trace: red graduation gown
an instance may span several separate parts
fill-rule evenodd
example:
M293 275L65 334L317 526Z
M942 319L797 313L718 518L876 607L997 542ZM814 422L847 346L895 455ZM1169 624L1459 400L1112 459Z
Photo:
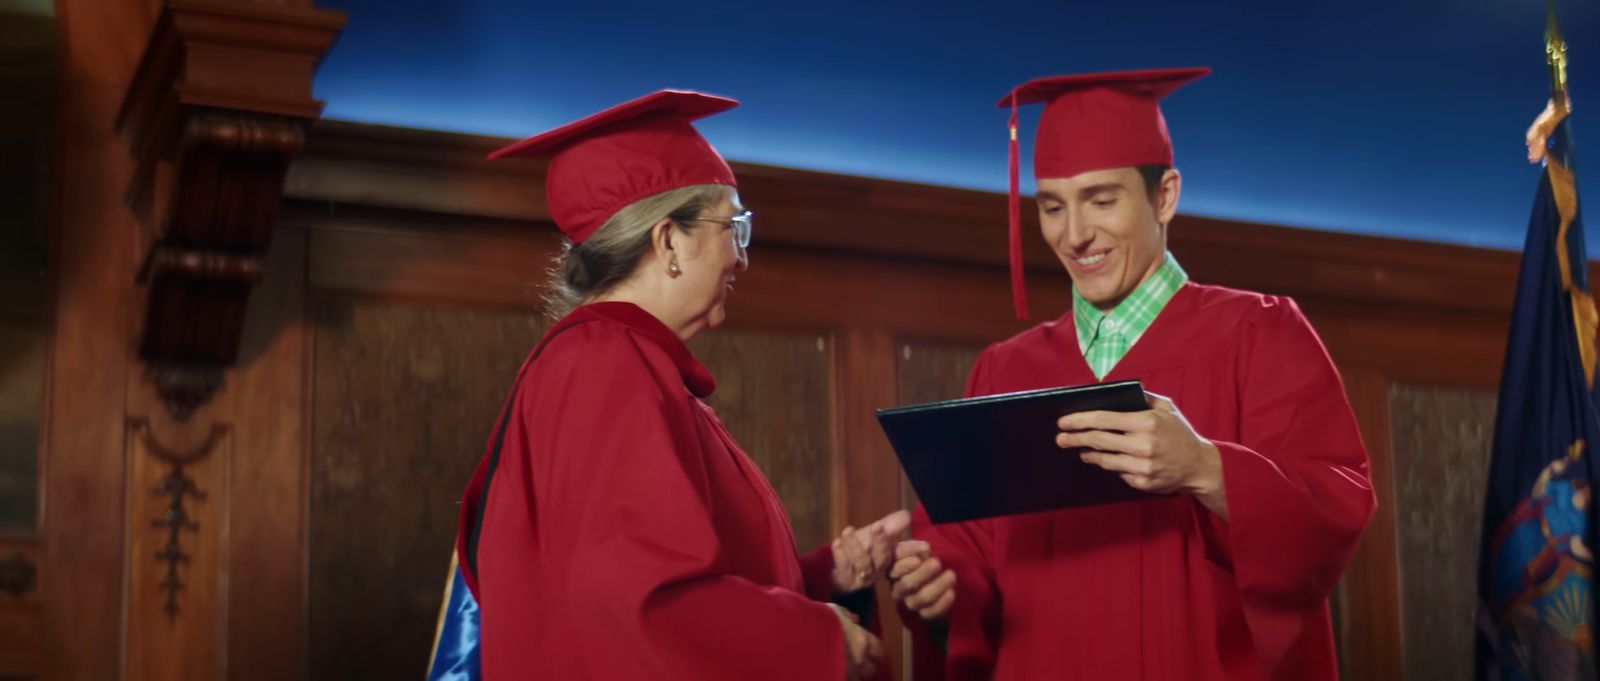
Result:
M1215 442L1221 455L1230 520L1225 522L1185 493L1156 500L933 526L919 507L912 531L958 572L957 600L949 621L947 679L1216 679L1333 680L1338 678L1327 600L1352 555L1375 502L1368 476L1368 460L1338 374L1313 330L1290 299L1188 283L1182 288L1104 381L1141 379L1147 390L1170 397L1199 434ZM1096 382L1078 347L1072 314L986 348L970 374L968 396Z
M802 568L785 510L762 473L734 442L710 408L699 399L714 389L714 379L672 332L648 313L628 303L602 303L583 306L553 327L522 367L489 451L464 496L459 564L482 609L482 670L487 681L518 679L695 679L843 679L845 659L841 626L828 606L806 595L807 584L826 593L832 557L825 546Z

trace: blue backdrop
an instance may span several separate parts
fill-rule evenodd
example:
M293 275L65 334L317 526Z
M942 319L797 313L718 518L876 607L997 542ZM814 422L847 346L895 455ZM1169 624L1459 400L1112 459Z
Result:
M1005 187L1005 114L992 106L1013 84L1038 75L1121 68L1211 65L1217 73L1169 99L1167 111L1186 184L1183 212L1251 221L1515 249L1524 241L1529 196L1539 171L1525 163L1521 135L1548 98L1541 48L1545 3L1535 0L1147 1L1122 3L857 1L771 2L532 2L508 0L321 0L350 14L349 26L318 74L317 91L331 118L507 136L530 134L663 86L701 89L743 99L743 108L703 123L703 131L730 159L1003 192ZM1571 49L1574 135L1600 128L1600 3L1562 0L1557 5ZM1599 196L1592 172L1581 195Z

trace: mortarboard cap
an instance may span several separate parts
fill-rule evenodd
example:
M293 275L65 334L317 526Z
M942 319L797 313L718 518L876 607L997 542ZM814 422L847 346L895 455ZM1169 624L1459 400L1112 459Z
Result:
M737 185L729 165L695 129L690 122L738 106L736 100L689 91L661 90L496 150L488 158L549 156L546 184L547 203L552 219L573 244L581 243L619 210L636 201L669 190L700 184Z
M1016 87L999 102L1000 108L1011 108L1009 154L1009 248L1014 307L1019 320L1028 317L1021 248L1017 107L1025 104L1045 103L1034 142L1034 170L1036 178L1066 178L1090 171L1154 164L1173 165L1172 145L1158 102L1177 88L1211 73L1209 67L1080 74L1039 78Z

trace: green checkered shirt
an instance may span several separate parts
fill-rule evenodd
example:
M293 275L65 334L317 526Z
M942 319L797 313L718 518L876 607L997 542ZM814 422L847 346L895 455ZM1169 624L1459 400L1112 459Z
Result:
M1126 354L1153 322L1160 312L1182 286L1188 281L1188 276L1168 251L1161 266L1146 280L1140 284L1110 312L1102 312L1073 290L1073 312L1079 347L1097 379L1103 379Z

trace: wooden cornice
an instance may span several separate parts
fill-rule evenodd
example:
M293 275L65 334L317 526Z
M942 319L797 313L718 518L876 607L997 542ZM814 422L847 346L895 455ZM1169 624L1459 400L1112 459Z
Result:
M164 7L116 119L116 127L138 162L128 199L136 206L146 206L153 172L159 161L167 159L181 146L177 141L194 110L204 109L251 114L261 120L308 120L319 116L323 105L311 96L315 67L334 41L345 20L344 14L325 10L268 8L259 6L190 2L168 2Z
M136 161L126 197L139 222L140 281L149 293L139 352L175 414L185 417L220 385L221 370L235 361L251 288L263 275L263 256L270 244L289 160L304 148L306 125L320 114L323 104L312 97L313 71L344 25L344 14L306 7L290 8L216 2L172 1L164 5L116 118L116 129Z
M1519 256L1514 252L1179 215L1171 227L1171 247L1196 280L1327 301L1370 303L1503 316L1509 312ZM736 163L743 201L757 211L759 246L842 252L994 268L1006 266L1003 194ZM450 217L459 221L520 221L541 229L549 229L544 199L544 163L524 160L486 162L485 155L507 139L324 120L312 127L307 149L292 166L285 196L314 205L409 211ZM1028 268L1047 276L1060 274L1060 265L1039 239L1025 239ZM1024 208L1025 230L1037 234L1036 215Z

